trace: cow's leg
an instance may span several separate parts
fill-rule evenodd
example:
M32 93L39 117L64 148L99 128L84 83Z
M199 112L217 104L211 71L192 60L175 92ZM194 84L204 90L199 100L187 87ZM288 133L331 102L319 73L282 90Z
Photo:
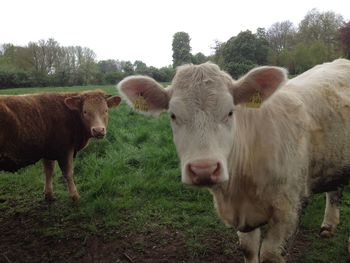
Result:
M326 194L326 205L323 222L321 226L321 230L320 233L321 237L329 237L333 235L339 222L339 207L342 194L342 188L340 188L336 191L328 192Z
M263 239L260 252L260 263L281 263L285 262L283 255L285 251L284 250L289 240L295 232L298 224L299 215L298 208L293 207L287 200L283 209L275 209L272 217L268 224L268 228L266 233L266 237Z
M245 263L259 263L259 258L260 238L260 228L259 228L247 233L240 232L238 231L237 233L239 238L240 248L243 253L245 261Z
M45 182L44 191L45 199L49 201L53 201L55 198L54 199L53 188L53 181L54 171L55 161L44 159L43 160L43 166L45 177Z
M60 159L62 160L58 160L59 165L62 172L63 176L66 180L69 193L69 194L73 201L79 200L80 196L77 190L74 182L73 171L73 155L74 151L70 151L66 156L67 157Z

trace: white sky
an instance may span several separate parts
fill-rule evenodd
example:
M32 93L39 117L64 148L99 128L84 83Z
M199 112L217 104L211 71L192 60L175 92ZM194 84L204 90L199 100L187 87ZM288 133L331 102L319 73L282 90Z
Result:
M27 45L29 41L36 41L43 39L53 38L63 46L77 45L91 48L97 55L97 60L114 59L135 61L140 59L149 66L163 67L172 64L172 43L174 32L185 31L190 35L191 41L192 53L201 52L208 56L212 51L210 48L216 39L220 41L226 41L240 32L248 29L255 32L258 27L268 28L274 23L289 20L296 26L312 8L316 8L320 11L333 11L343 16L347 22L350 18L350 0L306 0L302 1L262 0L214 0L210 1L202 0L61 0L0 0L0 43L11 43L17 45Z

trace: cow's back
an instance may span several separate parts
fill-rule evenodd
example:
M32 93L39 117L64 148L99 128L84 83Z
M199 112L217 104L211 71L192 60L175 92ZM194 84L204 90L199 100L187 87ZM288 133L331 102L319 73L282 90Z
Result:
M64 104L64 99L69 94L55 94L45 93L43 94L13 96L0 96L0 103L0 170L14 171L27 165L34 163L42 158L53 159L58 159L63 151L69 147L74 141L74 134L79 120L75 113L69 110Z
M309 118L310 140L309 150L310 152L310 182L315 192L333 190L326 187L335 188L339 180L344 183L349 180L348 176L350 164L350 61L343 59L338 59L333 62L320 65L315 67L286 83L280 92L294 93L303 104ZM329 181L323 178L334 178ZM334 179L334 183L330 182Z

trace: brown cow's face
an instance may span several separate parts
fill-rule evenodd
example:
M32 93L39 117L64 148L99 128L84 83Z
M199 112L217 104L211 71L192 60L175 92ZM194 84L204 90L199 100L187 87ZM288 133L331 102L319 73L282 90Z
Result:
M71 109L80 111L81 118L86 130L90 135L91 137L98 138L102 138L106 135L108 123L108 109L111 107L115 107L119 105L120 101L120 97L116 96L109 96L102 93L92 92L88 92L78 96L70 97L65 100L66 105Z

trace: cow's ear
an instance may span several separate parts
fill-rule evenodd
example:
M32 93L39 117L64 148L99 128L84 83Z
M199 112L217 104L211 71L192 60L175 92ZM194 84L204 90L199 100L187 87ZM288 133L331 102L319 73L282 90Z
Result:
M121 98L118 96L110 96L105 100L107 100L107 104L109 108L113 107L117 107L120 103L121 102Z
M65 98L64 102L67 107L71 110L80 110L81 108L81 97L79 96L71 96L73 97L69 97Z
M234 82L231 88L231 92L234 98L234 104L251 103L260 103L264 101L272 95L287 79L287 70L279 67L264 66L262 67L258 67L252 70L238 80L239 81Z
M125 98L129 105L138 111L145 112L150 112L152 113L166 111L168 108L171 95L171 88L164 88L157 82L153 79L149 77L143 76L132 76L126 78L118 84L118 89L122 97Z

